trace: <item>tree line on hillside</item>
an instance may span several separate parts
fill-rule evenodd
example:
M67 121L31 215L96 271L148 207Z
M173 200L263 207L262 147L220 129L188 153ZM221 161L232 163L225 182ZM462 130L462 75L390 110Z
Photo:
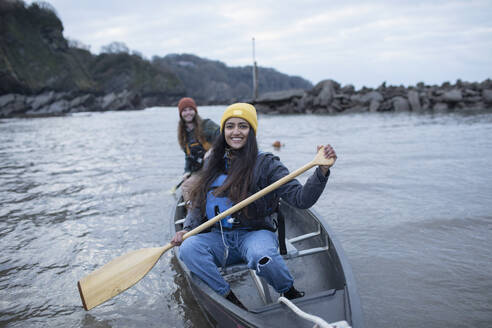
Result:
M44 115L95 110L115 110L138 109L154 106L175 105L181 96L191 96L200 104L225 104L235 101L248 101L252 95L252 67L229 67L223 63L188 54L174 54L161 57L155 55L151 60L145 59L138 51L131 51L124 43L114 42L102 47L100 55L91 54L89 47L76 40L67 40L63 35L63 25L54 8L47 3L37 2L27 5L21 0L0 1L0 117L24 115ZM310 82L299 77L288 76L273 69L259 67L259 88L264 91L278 91L293 88L308 89L313 86Z

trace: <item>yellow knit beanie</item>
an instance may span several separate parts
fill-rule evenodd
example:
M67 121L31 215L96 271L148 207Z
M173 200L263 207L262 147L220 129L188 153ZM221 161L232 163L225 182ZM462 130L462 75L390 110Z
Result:
M227 120L232 117L236 117L241 118L245 120L249 123L253 130L256 136L257 124L258 126L257 116L255 107L249 104L245 103L236 103L231 105L227 108L222 116L220 124L220 130L222 134L224 125Z

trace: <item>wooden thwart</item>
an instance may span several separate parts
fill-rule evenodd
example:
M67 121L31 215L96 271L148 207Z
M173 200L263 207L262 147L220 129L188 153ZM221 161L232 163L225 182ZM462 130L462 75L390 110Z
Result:
M98 305L114 297L132 286L144 277L152 268L157 262L163 254L174 246L170 243L162 247L145 248L130 252L115 259L98 269L78 281L78 287L82 302L85 310L89 310ZM332 166L334 162L333 158L325 159L321 148L313 160L300 168L247 198L192 230L183 235L183 239L188 238L214 225L215 223L233 213L238 211L253 202L288 182L309 169L315 166L320 165Z

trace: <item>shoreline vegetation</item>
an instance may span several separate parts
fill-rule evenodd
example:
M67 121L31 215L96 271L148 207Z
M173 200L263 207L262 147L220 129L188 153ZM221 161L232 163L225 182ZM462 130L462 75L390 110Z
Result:
M439 86L430 86L419 83L415 86L388 86L384 83L376 89L364 87L357 91L352 85L341 86L338 82L328 79L314 85L301 77L287 75L270 68L258 67L258 88L260 96L253 100L252 66L238 67L228 67L224 63L199 57L191 54L170 54L163 57L155 56L151 59L146 59L137 51L132 51L122 42L113 42L103 47L99 55L92 54L89 47L78 41L67 39L63 36L63 25L54 8L47 2L35 2L29 5L20 0L0 1L0 118L19 117L37 117L68 114L80 112L136 110L152 107L175 106L180 98L186 96L194 98L198 105L228 105L234 102L248 102L254 104L260 113L271 114L313 113L324 114L363 112L429 112L484 111L492 108L492 81L488 79L482 82L466 82L458 80L453 84L446 82Z

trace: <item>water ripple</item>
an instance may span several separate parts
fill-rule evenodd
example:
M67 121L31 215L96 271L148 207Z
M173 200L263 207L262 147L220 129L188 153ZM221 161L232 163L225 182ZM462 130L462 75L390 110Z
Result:
M89 312L82 310L76 284L77 280L114 258L131 250L162 245L169 240L168 213L174 201L168 192L179 180L184 165L183 154L176 142L176 109L163 108L132 112L95 113L52 118L0 120L0 325L11 327L122 327L160 326L181 327L199 326L204 320L170 253L164 255L151 272L135 287ZM315 206L326 217L344 246L357 278L368 327L458 327L465 325L484 327L492 321L489 244L492 237L490 194L492 182L492 172L489 164L492 160L492 115L373 115L358 114L334 116L299 115L285 116L259 116L260 124L258 135L260 149L276 153L287 167L294 170L313 158L316 144L332 143L339 156L326 190ZM224 107L205 107L203 116L219 121ZM274 151L272 143L279 139L286 147ZM298 178L305 182L309 173Z

